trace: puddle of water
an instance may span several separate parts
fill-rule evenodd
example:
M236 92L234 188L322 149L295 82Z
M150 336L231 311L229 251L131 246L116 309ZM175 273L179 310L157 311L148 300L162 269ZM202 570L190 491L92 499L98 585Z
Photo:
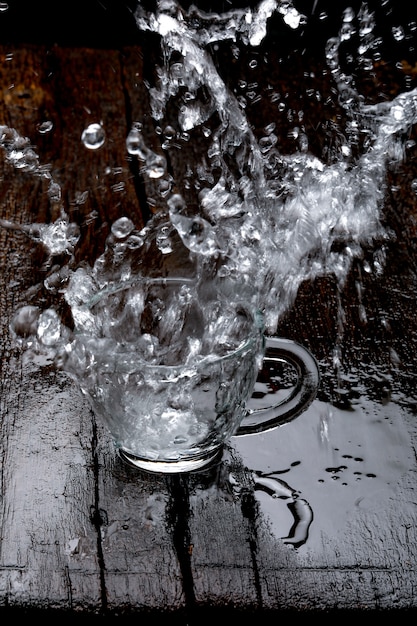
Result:
M255 485L255 493L272 532L277 537L286 537L294 521L294 515L288 507L294 500L305 500L311 509L313 520L309 528L307 545L310 550L321 549L323 537L336 538L346 533L347 526L363 510L382 510L396 491L404 475L414 467L415 459L406 411L395 403L389 403L383 406L362 398L353 410L345 411L319 400L314 401L305 413L292 422L265 433L234 437L231 443L241 457L244 465L255 472L276 480L281 493L275 498ZM283 481L288 488L279 487L279 481Z

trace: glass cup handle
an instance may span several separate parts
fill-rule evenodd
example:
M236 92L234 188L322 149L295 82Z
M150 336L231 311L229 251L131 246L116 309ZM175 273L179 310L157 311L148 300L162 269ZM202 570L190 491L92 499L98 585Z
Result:
M287 363L293 367L297 374L297 382L291 392L278 403L266 408L248 409L235 435L242 435L263 432L290 421L301 414L309 406L316 396L320 379L319 369L316 359L306 348L294 341L287 339L269 336L265 338L265 352L263 363Z

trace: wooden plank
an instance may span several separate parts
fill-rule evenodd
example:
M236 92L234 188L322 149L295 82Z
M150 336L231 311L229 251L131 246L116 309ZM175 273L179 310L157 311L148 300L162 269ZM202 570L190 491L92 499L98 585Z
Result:
M98 454L99 464L97 487L99 496L101 535L101 547L104 571L103 578L106 593L105 610L111 614L128 614L138 612L161 611L173 613L183 608L185 603L180 566L172 536L175 530L170 520L170 510L173 505L169 482L162 476L146 474L125 466L115 454L107 432L97 423Z
M1 572L3 593L0 604L23 605L49 602L53 607L77 605L77 592L72 593L70 578L72 543L75 538L84 537L88 591L85 595L93 605L100 602L98 566L95 554L96 532L89 520L90 493L89 482L95 480L88 468L92 460L82 450L91 436L91 425L82 421L85 407L67 381L46 367L42 373L35 361L22 363L18 353L11 346L8 326L14 311L24 297L25 288L32 287L30 280L37 275L37 257L27 239L2 229L1 273L2 291L2 385L2 513ZM47 97L38 80L46 74L42 55L38 58L23 50L6 62L8 72L1 83L7 86L1 95L2 123L19 130L25 136L30 130L36 136L37 112ZM46 205L39 181L13 171L2 159L1 167L6 189L3 188L2 217L24 224L35 220L34 212L44 213ZM74 482L79 474L83 475L84 513L73 493ZM77 407L75 421L68 410L68 406ZM2 51L3 61L6 53Z

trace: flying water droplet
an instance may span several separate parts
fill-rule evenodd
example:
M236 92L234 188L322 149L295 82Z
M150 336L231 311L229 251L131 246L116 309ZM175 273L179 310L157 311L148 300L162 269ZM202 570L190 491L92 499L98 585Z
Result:
M64 328L61 323L61 321L57 313L54 309L45 309L39 317L37 331L37 335L42 344L46 346L54 346L61 338L62 332Z
M117 220L113 223L111 227L111 231L114 237L118 239L123 239L129 236L131 232L132 232L134 228L134 224L130 219L126 217L122 217Z
M393 27L392 28L392 32L393 36L396 41L401 41L404 39L405 35L405 34L404 30L402 26L395 26Z
M145 162L147 158L150 151L147 147L144 141L140 128L134 126L130 131L126 139L126 148L129 154L136 156Z
M105 131L101 125L97 123L92 123L87 126L82 133L81 140L85 147L91 150L96 150L100 148L104 145L106 137Z
M32 305L25 305L16 311L11 322L11 330L14 336L19 340L34 336L37 334L38 321L41 313L39 307Z
M45 121L38 125L38 132L41 134L46 134L50 132L53 128L53 122L49 120L47 121Z
M166 165L167 167L165 156L153 153L146 159L146 167L145 171L149 178L156 179L162 178L166 172Z

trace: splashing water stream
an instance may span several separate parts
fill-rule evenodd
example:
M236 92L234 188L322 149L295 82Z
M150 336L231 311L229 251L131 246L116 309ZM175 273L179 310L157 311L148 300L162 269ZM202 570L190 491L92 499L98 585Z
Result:
M348 132L337 156L327 163L310 153L306 140L290 156L279 153L272 124L260 141L256 138L239 100L222 79L210 51L213 44L228 41L248 47L259 46L266 35L268 21L276 12L290 29L296 30L306 19L287 1L263 0L256 9L237 9L221 15L204 13L192 6L187 13L176 1L160 1L156 12L148 12L139 4L135 15L139 31L160 35L162 65L157 68L157 83L149 88L153 120L163 132L163 153L156 153L146 145L140 120L133 125L126 140L127 152L143 162L143 175L159 182L161 209L141 232L123 215L114 223L104 251L92 267L68 268L47 278L45 284L50 291L65 284L64 297L72 309L75 332L102 335L103 321L93 317L90 304L96 293L112 289L121 282L128 285L143 277L169 272L176 265L202 285L210 285L217 299L221 291L230 301L245 293L264 313L266 331L273 333L282 314L291 307L301 283L324 274L333 274L342 286L354 258L361 256L362 246L390 236L381 225L380 210L384 198L387 164L403 155L398 143L417 118L417 90L402 93L391 101L368 106L354 89L351 78L343 72L339 58L340 46L355 33L353 12L345 11L339 33L326 43L326 59L348 121ZM32 146L13 129L1 127L1 143L8 161L17 168L49 180L49 198L60 210L60 218L52 224L16 225L1 219L2 227L19 228L53 254L67 253L70 258L79 238L78 226L70 223L61 202L59 185L53 181L49 168L41 165ZM55 350L58 360L71 349L68 330L62 326L55 311L25 310L18 312L13 327L18 336L32 334L35 317L39 317L36 342ZM196 199L178 189L188 181L173 181L167 166L178 137L188 138L198 131L207 140L198 166L188 163L189 177L198 191ZM364 4L357 19L363 50L373 26ZM354 157L354 145L360 135L368 137L360 156ZM176 121L169 120L173 103L179 107ZM29 318L31 330L23 328Z
M279 151L274 124L265 125L263 137L257 138L239 97L225 84L212 51L221 43L248 49L259 47L266 36L269 19L278 14L288 29L295 31L308 20L287 0L264 0L254 9L235 9L223 14L206 13L192 6L187 12L174 0L161 0L153 13L138 3L135 18L140 32L159 36L161 65L155 68L156 81L148 86L153 120L161 138L161 151L155 152L146 144L140 119L135 121L126 139L127 153L141 162L143 176L157 183L159 210L141 231L124 215L114 222L103 253L92 266L74 267L73 253L80 235L79 226L70 222L61 199L60 186L52 179L51 168L41 165L33 147L12 128L0 127L0 144L7 160L17 169L48 180L48 198L60 217L51 224L18 225L0 219L1 227L19 229L46 248L50 256L65 254L69 263L47 275L44 286L51 292L60 292L71 309L74 329L66 328L54 307L43 310L29 304L18 311L11 325L15 338L47 353L76 378L91 366L85 356L87 335L94 338L104 360L123 332L123 319L110 319L114 311L105 306L95 306L103 293L114 293L130 287L130 319L140 320L144 305L137 287L142 278L183 276L199 286L196 292L206 306L190 301L194 296L185 290L166 314L166 337L193 306L197 306L206 332L200 343L186 340L182 354L185 360L221 351L218 339L244 299L263 312L266 331L273 334L282 315L292 306L301 282L323 275L334 275L342 288L354 259L360 257L364 246L391 237L381 224L381 210L385 194L387 166L403 157L403 138L417 119L417 89L402 93L392 100L368 105L356 90L339 57L344 44L359 35L358 58L365 66L366 52L378 46L371 14L364 3L357 15L350 8L342 16L339 32L327 41L324 55L347 120L345 137L330 159L323 160L309 151L308 138L300 132L298 148L288 155ZM172 180L169 162L177 157L181 143L194 142L200 159L187 162L185 180ZM162 362L166 353L158 337L150 336L135 345L139 359ZM103 128L87 128L82 137L89 149L98 149L106 139ZM358 138L366 137L358 149ZM187 159L185 149L179 158Z

